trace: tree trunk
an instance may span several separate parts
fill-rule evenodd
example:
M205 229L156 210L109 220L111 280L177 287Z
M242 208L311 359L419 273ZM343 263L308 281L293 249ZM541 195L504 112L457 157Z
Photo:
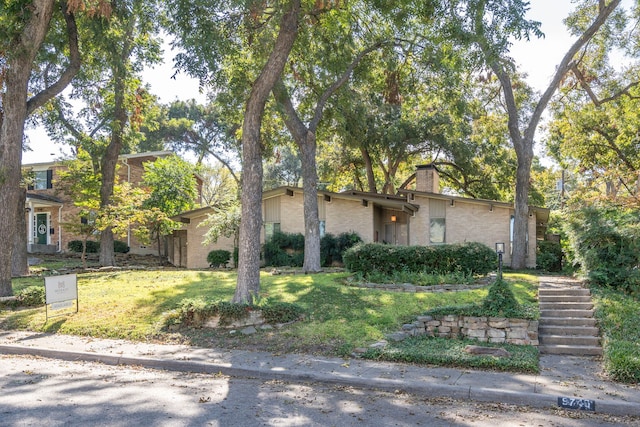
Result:
M29 272L27 248L28 241L27 240L27 224L25 212L26 190L24 187L20 187L20 193L16 207L16 223L17 231L14 236L14 252L12 258L12 276L17 277L28 276Z
M318 182L316 156L316 134L310 131L306 133L306 142L298 147L300 152L302 168L303 181L304 215L305 233L303 269L305 273L312 273L321 271L320 252L320 240L319 221L318 198Z
M266 102L274 85L281 75L297 35L300 10L300 0L291 0L289 10L283 15L278 36L270 56L253 86L245 110L242 137L242 163L243 167L241 207L241 219L239 239L239 254L237 283L233 301L251 303L259 291L260 279L260 238L262 222L262 149L260 137L262 119Z
M368 191L373 193L377 193L377 189L376 184L371 157L368 150L361 146L360 149L365 166L367 177Z
M7 52L3 52L3 59L7 60L3 69L4 77L0 116L0 198L2 202L0 206L0 241L5 242L5 247L0 252L0 296L9 296L13 294L11 280L14 236L19 230L16 223L16 210L21 194L20 186L22 145L24 134L24 125L27 115L28 83L34 60L48 30L53 11L54 0L34 0L30 6L29 17L21 33L10 46Z
M529 233L528 227L529 219L529 207L528 198L531 174L531 166L533 155L533 141L527 142L526 140L522 145L518 144L514 144L515 147L520 146L520 149L516 149L517 159L518 163L516 177L514 225L513 236L513 245L511 257L511 267L515 269L521 269L526 268L526 262Z
M114 90L114 120L111 126L111 139L101 162L101 167L102 179L100 192L101 202L101 208L111 205L114 188L116 181L116 171L118 159L123 145L123 136L125 127L128 121L128 116L125 104L125 98L127 69L128 59L131 53L130 48L126 42L119 60L113 68ZM116 266L114 250L114 238L111 226L101 232L100 257L100 266Z

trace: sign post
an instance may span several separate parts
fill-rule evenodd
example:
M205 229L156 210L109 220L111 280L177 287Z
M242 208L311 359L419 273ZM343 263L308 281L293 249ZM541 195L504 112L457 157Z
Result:
M51 310L59 310L72 307L75 299L76 313L78 312L78 302L77 279L77 274L67 274L69 275L49 276L45 277L46 314L46 320L48 320L49 306Z
M502 273L503 259L503 255L505 252L505 244L503 243L497 243L495 244L496 250L496 252L498 256L498 280L502 280Z

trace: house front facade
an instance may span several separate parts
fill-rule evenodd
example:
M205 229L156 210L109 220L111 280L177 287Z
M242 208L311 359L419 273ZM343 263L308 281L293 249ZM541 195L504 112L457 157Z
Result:
M65 230L64 224L83 221L78 214L80 210L73 202L71 196L62 192L56 187L60 171L67 169L63 162L23 164L23 171L33 175L33 183L27 187L25 207L27 242L27 249L29 253L54 253L67 251L69 242L75 240L82 240L82 237ZM128 182L133 186L141 186L145 163L152 162L161 157L173 155L170 151L146 152L119 156L117 174L119 182ZM126 236L116 236L116 239L125 241L129 247L132 254L157 254L157 247L155 243L149 244L141 244L130 231ZM91 240L99 240L98 234ZM202 181L198 180L200 187Z
M504 243L506 252L503 259L506 265L510 264L513 241L514 209L512 204L488 200L483 200L447 195L439 193L439 181L437 169L433 165L418 166L416 173L415 188L400 190L397 195L385 195L358 191L334 192L318 191L318 204L321 236L327 233L337 235L346 232L355 232L366 242L376 242L397 245L433 245L470 242L480 242L494 249L496 243ZM303 189L295 187L280 187L263 193L262 212L263 218L262 243L276 231L304 234ZM213 249L233 250L233 239L228 239L212 244L203 245L203 236L207 229L198 226L210 213L200 210L180 215L190 222L179 233L184 250L180 259L169 258L176 265L191 268L207 268L206 254ZM527 267L536 267L536 241L544 238L549 212L546 208L530 207L526 255Z

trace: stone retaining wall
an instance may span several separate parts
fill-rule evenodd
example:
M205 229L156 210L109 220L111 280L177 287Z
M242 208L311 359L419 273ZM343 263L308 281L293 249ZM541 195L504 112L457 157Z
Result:
M478 317L451 315L443 316L420 316L412 323L403 325L402 331L391 334L386 338L396 341L400 341L410 336L424 335L451 338L468 338L475 339L481 342L507 343L523 345L539 345L538 336L538 320L532 320L486 317Z

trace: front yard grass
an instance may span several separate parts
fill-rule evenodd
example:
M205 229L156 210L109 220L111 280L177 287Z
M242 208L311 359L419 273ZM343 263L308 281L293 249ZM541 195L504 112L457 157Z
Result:
M605 369L614 380L629 383L640 383L640 323L637 318L640 313L640 301L633 297L612 289L596 287L592 287L593 298L596 308L595 314L603 337L603 345Z
M336 356L347 356L357 347L364 347L385 338L385 334L396 331L405 323L413 321L415 317L432 308L451 305L463 305L481 301L487 294L487 288L454 292L424 293L408 293L359 288L342 285L348 273L327 273L312 275L261 275L261 298L298 304L306 311L305 320L277 329L261 331L253 335L231 334L226 329L186 328L170 331L163 327L163 314L177 307L183 299L201 297L217 300L229 301L234 293L236 276L234 272L174 270L136 270L84 273L78 275L79 313L50 319L45 323L45 307L12 311L3 311L0 315L0 329L21 329L99 337L188 343L194 345L228 348L251 349L275 352L298 352ZM537 286L536 276L505 276L510 282L517 299L521 302L529 302ZM28 285L42 284L42 278L32 277L14 280L14 293ZM523 371L520 360L511 370ZM437 363L413 359L419 363Z

